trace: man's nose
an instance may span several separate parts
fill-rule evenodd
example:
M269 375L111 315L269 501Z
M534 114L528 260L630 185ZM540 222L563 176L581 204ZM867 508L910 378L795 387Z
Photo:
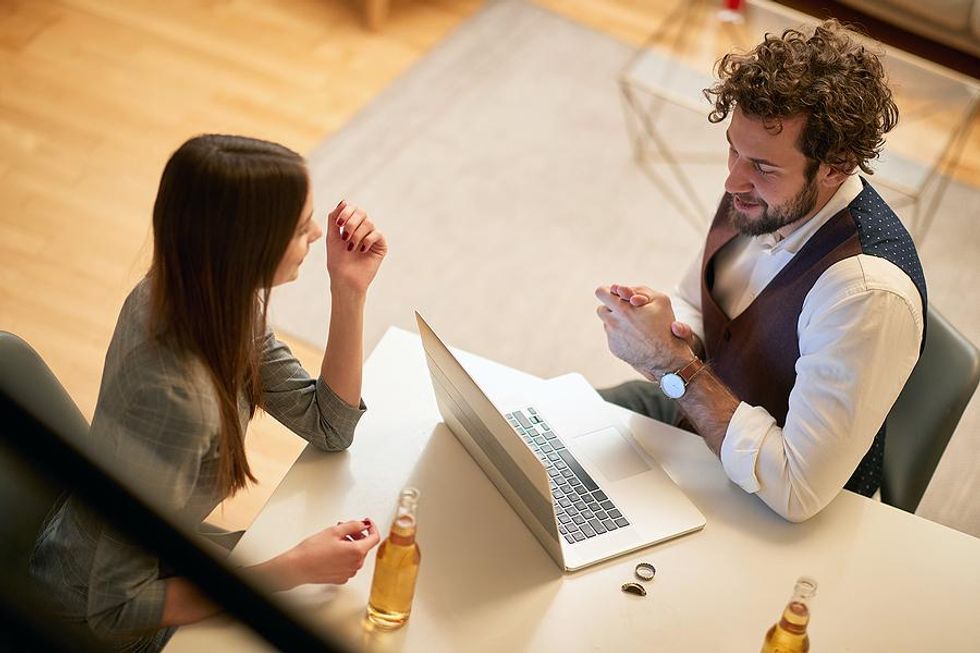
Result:
M729 166L729 174L726 179L724 186L727 193L742 193L751 192L754 188L750 180L746 170L746 164L749 163L736 160L733 164Z

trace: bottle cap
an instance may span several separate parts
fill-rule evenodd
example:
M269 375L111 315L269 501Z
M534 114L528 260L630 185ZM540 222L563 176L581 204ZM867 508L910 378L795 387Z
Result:
M644 581L650 581L656 576L656 569L651 563L645 562L640 562L635 567L634 572L637 578Z
M647 592L643 586L637 583L633 582L627 582L621 586L621 590L626 593L634 594L640 596L646 596Z

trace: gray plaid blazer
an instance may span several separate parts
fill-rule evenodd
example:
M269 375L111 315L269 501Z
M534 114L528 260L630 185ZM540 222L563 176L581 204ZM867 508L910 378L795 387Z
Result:
M216 487L220 417L214 390L202 363L151 337L148 326L149 283L145 278L133 289L123 306L107 353L99 398L86 444L96 456L137 484L139 489L176 517L199 525L223 498ZM31 561L31 570L66 619L83 623L97 636L119 651L159 651L174 631L160 628L166 586L159 561L115 532L74 497L69 497L47 522L40 535ZM278 421L320 449L337 452L348 447L365 406L351 407L337 397L321 379L312 379L285 345L269 330L264 334L261 373L266 410ZM238 403L243 434L251 416L244 395Z

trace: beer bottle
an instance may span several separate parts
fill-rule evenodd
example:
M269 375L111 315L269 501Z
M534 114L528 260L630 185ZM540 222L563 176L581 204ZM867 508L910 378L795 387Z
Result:
M400 493L393 522L388 537L380 544L376 556L374 573L368 607L368 618L376 627L389 630L398 629L406 623L410 615L420 561L420 550L416 541L416 513L419 491L409 486Z
M781 619L768 630L760 653L806 653L809 649L809 638L807 632L807 627L810 617L809 604L810 600L816 593L816 581L807 577L802 577L797 580L792 597L784 609Z

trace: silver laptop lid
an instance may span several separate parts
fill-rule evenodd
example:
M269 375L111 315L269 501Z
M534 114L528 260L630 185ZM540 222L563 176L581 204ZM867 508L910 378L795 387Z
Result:
M548 474L540 462L513 430L504 417L421 316L415 313L440 414L456 437L559 566L565 568L554 512Z

